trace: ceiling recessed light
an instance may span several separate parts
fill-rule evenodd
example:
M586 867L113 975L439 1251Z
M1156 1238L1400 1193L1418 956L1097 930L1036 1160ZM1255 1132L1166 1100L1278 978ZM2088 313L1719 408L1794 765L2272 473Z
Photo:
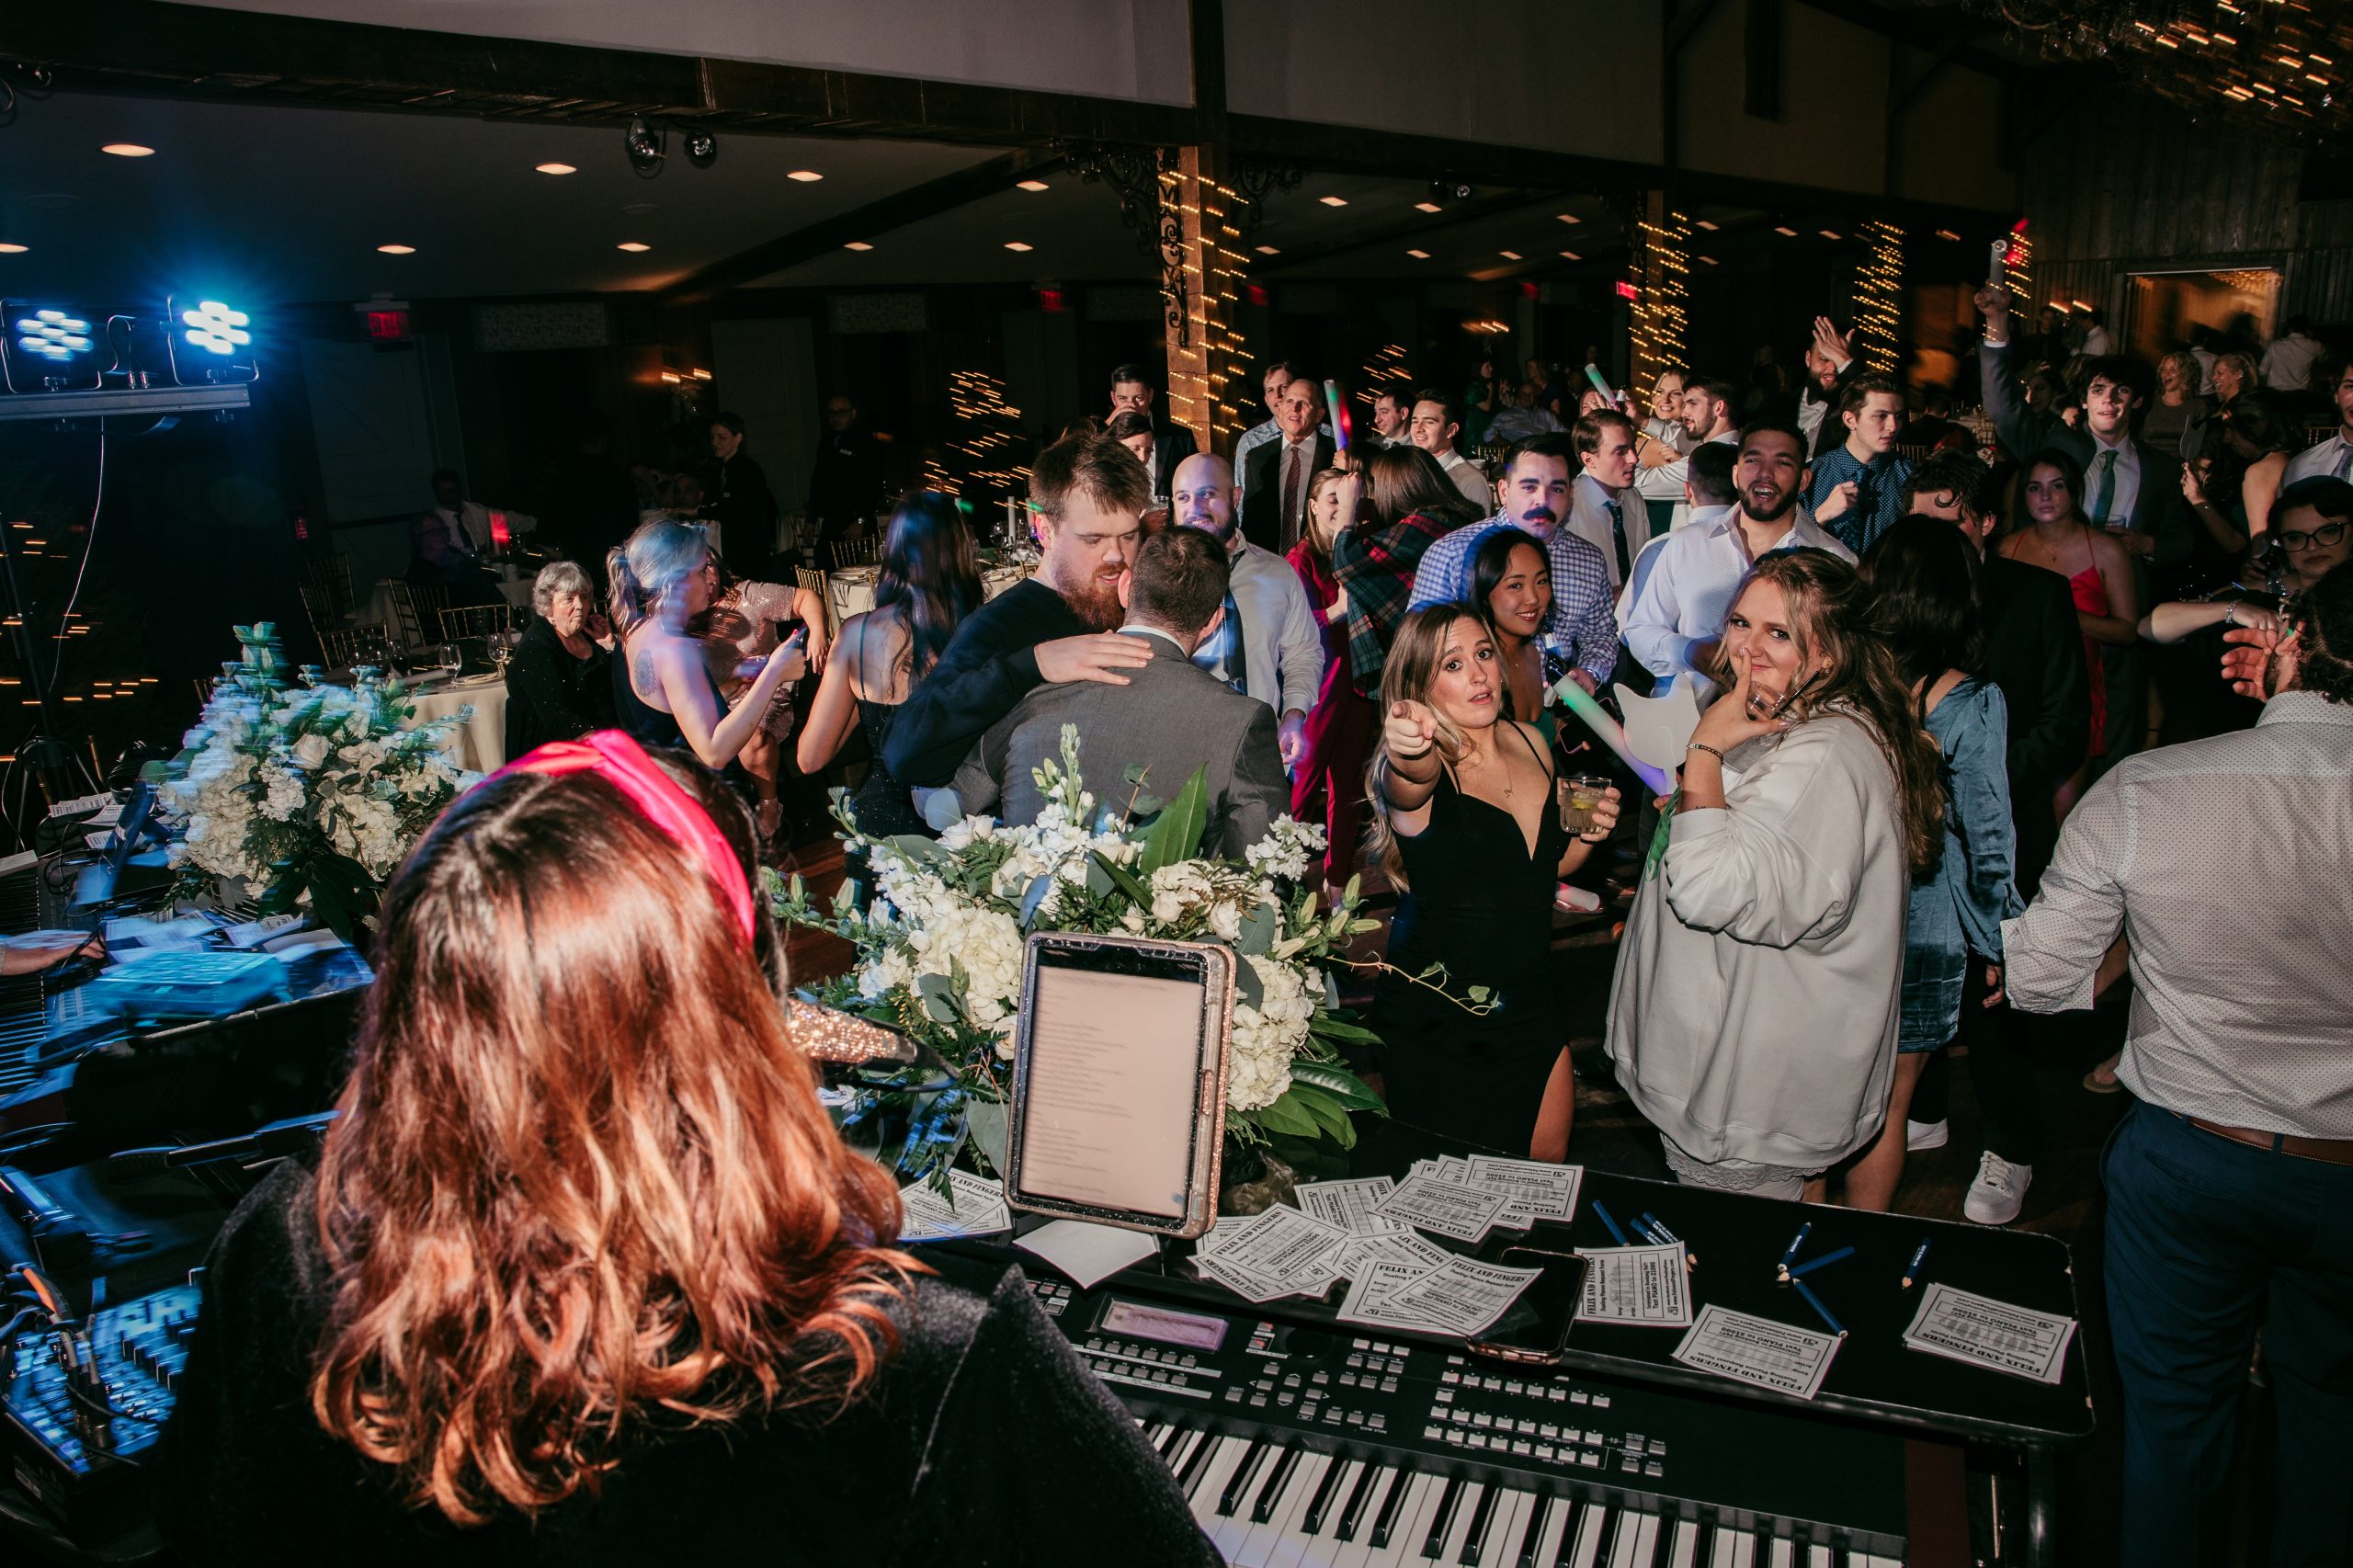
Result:
M1017 188L1030 192L1042 192L1050 188L1047 182L1032 178L1017 182Z
M870 243L863 242L849 242L845 244L846 249L856 252L867 252L874 248Z
M1524 259L1519 253L1506 249L1499 251L1498 255L1503 258L1515 261Z
M385 244L375 247L380 253L397 256L415 255L415 246L401 244Z
M1417 259L1428 259L1431 253L1419 249L1409 249L1406 253L1409 256Z
M551 162L535 165L535 171L551 176L566 176L576 172L576 166L558 162Z
M1031 251L1033 247L1028 243L1018 241L1006 242L1005 246L1007 250L1019 253L1026 253Z
M1563 212L1555 215L1558 221L1567 224L1578 224L1583 221L1574 214Z
M817 171L802 169L789 172L786 177L796 182L812 183L822 180L825 176Z
M12 243L0 243L0 254L15 255L27 253L28 247L21 244Z
M1712 266L1719 265L1717 259L1711 256L1700 255L1698 259L1707 265Z
M1336 208L1344 207L1349 204L1346 199L1340 197L1328 195L1319 199L1322 204Z
M1268 244L1260 244L1255 247L1257 254L1265 256L1274 256L1279 254L1279 247Z
M1839 233L1825 228L1818 231L1821 237L1834 241L1839 241L1842 237Z
M1573 261L1579 261L1583 258L1579 253L1565 250L1559 253L1562 258Z
M1714 232L1718 229L1718 224L1704 219L1694 220L1694 226L1699 230Z
M1773 232L1778 234L1786 237L1796 237L1796 231L1792 228L1782 225L1775 225Z
M1415 210L1427 213L1438 213L1442 210L1438 204L1427 201L1415 203Z
M108 154L130 158L139 158L153 155L154 149L142 144L128 142L116 142L102 145L99 151Z
M620 243L616 247L623 252L639 253L650 250L651 246L643 242L630 241Z

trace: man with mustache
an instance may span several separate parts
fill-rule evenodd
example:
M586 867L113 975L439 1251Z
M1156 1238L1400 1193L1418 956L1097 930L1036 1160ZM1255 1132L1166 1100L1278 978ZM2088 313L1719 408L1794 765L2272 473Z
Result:
M933 669L914 687L889 731L884 760L894 776L914 787L946 785L982 735L1037 686L1078 681L1127 685L1131 671L1151 661L1151 649L1116 632L1126 618L1119 592L1142 537L1142 515L1151 497L1150 477L1134 455L1105 435L1083 432L1055 444L1040 456L1031 473L1030 511L1044 557L1036 574L981 607L962 622Z
M1590 693L1607 680L1615 664L1618 632L1608 565L1597 550L1560 525L1571 498L1571 445L1565 434L1531 437L1518 443L1504 456L1503 507L1490 519L1458 529L1432 543L1415 570L1408 609L1464 599L1472 592L1472 569L1481 541L1499 528L1522 529L1544 543L1552 584L1552 604L1543 631L1566 640L1576 676Z
M1237 523L1238 493L1226 460L1213 454L1198 453L1184 460L1176 470L1170 493L1172 522L1208 533L1226 549L1230 572L1222 620L1192 651L1191 661L1230 687L1269 706L1279 717L1278 731L1280 756L1285 768L1294 768L1304 754L1306 716L1314 707L1324 671L1323 631L1299 576L1285 559L1245 539Z

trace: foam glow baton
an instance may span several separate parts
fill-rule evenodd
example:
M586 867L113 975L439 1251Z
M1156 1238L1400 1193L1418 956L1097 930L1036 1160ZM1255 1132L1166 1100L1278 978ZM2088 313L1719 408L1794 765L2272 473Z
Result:
M1350 423L1336 380L1327 379L1323 382L1329 417L1337 453L1345 453L1349 449L1351 431Z
M1629 747L1622 729L1574 679L1574 672L1564 676L1551 688L1551 695L1575 715L1656 794L1667 794L1675 788L1672 780L1664 771L1636 757Z
M1622 400L1618 392L1611 388L1603 377L1595 364L1589 362L1585 368L1585 373L1595 388L1601 392L1614 409L1622 406Z

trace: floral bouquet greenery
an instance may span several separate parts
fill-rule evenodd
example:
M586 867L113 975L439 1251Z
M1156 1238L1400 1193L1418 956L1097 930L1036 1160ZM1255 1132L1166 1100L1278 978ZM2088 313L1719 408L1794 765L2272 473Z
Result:
M386 878L440 812L479 777L451 766L442 749L467 714L419 723L399 683L369 667L357 668L351 687L319 684L315 667L289 671L269 622L235 629L244 659L225 665L178 757L150 768L163 818L180 831L169 853L186 894L213 892L218 878L243 884L264 914L283 913L307 895L316 916L347 940L373 912Z
M993 1168L1002 1170L1005 1110L1028 934L1040 931L1115 933L1227 944L1239 956L1224 1125L1229 1146L1299 1166L1319 1144L1353 1145L1352 1111L1381 1111L1381 1104L1342 1060L1341 1046L1376 1040L1338 1005L1337 969L1380 967L1346 957L1347 942L1377 924L1359 916L1354 881L1336 909L1318 908L1318 894L1300 888L1324 848L1322 831L1281 816L1240 863L1198 856L1208 813L1204 776L1199 772L1167 802L1146 798L1141 773L1131 774L1125 803L1101 806L1081 779L1076 726L1063 726L1059 764L1048 758L1033 774L1046 803L1036 823L1019 827L969 815L935 841L912 835L881 839L861 834L839 790L835 803L847 845L869 858L878 895L862 910L847 884L827 910L813 904L801 878L768 877L771 900L781 920L845 937L857 950L856 967L821 985L818 1000L904 1029L950 1064L961 1122L942 1149L905 1151L902 1169L928 1175L969 1142Z

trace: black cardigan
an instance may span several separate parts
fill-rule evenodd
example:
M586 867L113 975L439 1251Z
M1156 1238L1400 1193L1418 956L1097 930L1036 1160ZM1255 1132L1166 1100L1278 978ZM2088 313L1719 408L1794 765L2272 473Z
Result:
M307 1406L308 1361L324 1326L325 1279L312 1222L314 1172L290 1161L244 1201L215 1244L203 1279L203 1308L175 1415L157 1454L156 1506L167 1539L192 1564L335 1562L340 1564L643 1564L676 1561L790 1564L970 1564L1119 1562L1126 1568L1217 1563L1169 1474L1124 1409L1080 1364L1015 1269L986 1298L925 1278L894 1312L904 1337L865 1398L822 1427L784 1415L666 1435L629 1453L594 1498L577 1496L530 1519L510 1514L472 1530L404 1506L387 1483L388 1471L324 1434Z
M592 731L613 727L616 722L609 678L606 671L611 656L593 643L587 659L574 657L544 619L534 619L516 646L506 671L506 759L511 761L547 742L574 739Z

